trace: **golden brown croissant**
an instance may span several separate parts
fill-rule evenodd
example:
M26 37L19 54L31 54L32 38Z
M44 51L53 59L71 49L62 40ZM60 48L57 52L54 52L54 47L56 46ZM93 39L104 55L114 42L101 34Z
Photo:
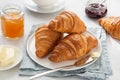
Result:
M118 39L120 40L120 17L108 17L106 18L102 18L99 20L99 24L106 30L106 32L110 34L113 38Z
M40 27L36 30L35 35L35 42L36 52L36 56L40 58L46 56L52 49L53 51L53 49L61 38L62 37L62 33L57 32L53 31L46 26L48 25L44 25Z
M84 34L73 34L69 35L60 41L60 43L56 46L52 52L49 57L50 60L54 62L59 62L69 60L79 59L83 57L85 55L93 48L96 46L97 46L98 42L96 38L93 36L87 33L82 33Z
M85 31L86 29L86 27L82 20L74 13L70 11L65 11L63 12L57 16L52 20L50 22L48 26L49 28L55 31L61 32L64 33L81 33Z

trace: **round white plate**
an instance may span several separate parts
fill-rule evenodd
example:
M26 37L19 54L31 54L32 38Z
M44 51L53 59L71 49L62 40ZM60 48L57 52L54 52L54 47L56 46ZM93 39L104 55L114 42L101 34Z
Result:
M14 46L10 45L1 45L4 46L13 47L15 50L15 62L12 64L8 66L4 67L0 67L0 71L2 71L10 69L14 67L21 62L21 61L23 57L23 55L20 49Z
M65 1L63 0L58 0L58 2L57 3L53 5L48 8L46 8L38 7L37 4L36 4L31 0L25 0L25 5L29 10L39 13L52 13L60 10L64 8L65 6Z
M50 69L54 69L60 67L73 64L76 60L69 61L65 61L58 63L51 62L48 58L48 56L44 58L40 58L36 57L35 50L36 50L35 47L35 37L33 33L29 38L27 42L27 50L28 54L32 60L36 62L37 63L42 66ZM101 54L102 49L100 41L98 39L98 46L91 50L90 52L97 52ZM95 62L97 59L91 62L91 63L80 67L76 67L69 69L65 69L62 71L74 70L82 68L87 66ZM88 62L90 61L93 60L90 56L89 60L85 61Z

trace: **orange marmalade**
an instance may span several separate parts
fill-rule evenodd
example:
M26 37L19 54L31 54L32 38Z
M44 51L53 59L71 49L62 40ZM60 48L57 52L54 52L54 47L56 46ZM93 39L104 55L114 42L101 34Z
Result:
M18 6L10 6L5 8L4 8L2 12L1 21L2 32L5 37L10 38L17 38L21 37L24 33L24 14L23 13Z

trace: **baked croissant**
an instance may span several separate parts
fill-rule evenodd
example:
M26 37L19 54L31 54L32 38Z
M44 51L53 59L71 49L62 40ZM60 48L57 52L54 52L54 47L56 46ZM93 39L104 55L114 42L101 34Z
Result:
M99 20L99 24L105 29L108 34L109 34L114 38L120 40L120 17L109 17L105 18L102 18Z
M52 20L50 22L48 26L49 28L55 31L56 31L64 33L83 33L86 29L86 27L82 20L74 13L70 11L65 11L63 12L57 16Z
M41 58L45 56L52 50L53 50L53 49L59 41L61 39L62 35L62 33L56 32L51 30L46 26L48 25L44 25L40 27L35 31L35 40L36 54L37 57Z
M98 43L97 39L93 36L87 33L82 33L84 34L72 34L67 36L63 39L62 39L58 45L56 46L52 52L49 57L49 60L55 62L59 62L68 60L72 60L79 59L86 55L92 48L96 47Z

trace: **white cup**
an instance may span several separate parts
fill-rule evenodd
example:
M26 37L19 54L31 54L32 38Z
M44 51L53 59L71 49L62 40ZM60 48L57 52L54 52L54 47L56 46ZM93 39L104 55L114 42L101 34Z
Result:
M39 7L41 7L46 8L44 7L49 7L56 3L58 0L33 0L35 4L36 3Z

